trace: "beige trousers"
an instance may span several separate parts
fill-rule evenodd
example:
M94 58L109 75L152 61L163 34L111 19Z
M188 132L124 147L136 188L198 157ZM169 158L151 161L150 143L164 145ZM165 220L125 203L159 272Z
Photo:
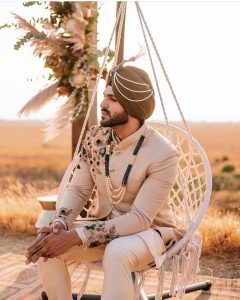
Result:
M71 283L67 265L77 261L86 262L103 261L104 280L103 285L102 300L134 300L134 293L133 282L131 276L131 272L140 270L153 263L154 259L146 243L141 237L136 234L128 236L120 237L113 240L105 247L103 245L93 248L84 249L78 246L73 247L69 251L57 258L51 258L45 263L41 257L38 263L40 277L44 288L50 300L72 300L71 291ZM160 236L157 232L153 230L157 240L159 240L159 247L164 247Z

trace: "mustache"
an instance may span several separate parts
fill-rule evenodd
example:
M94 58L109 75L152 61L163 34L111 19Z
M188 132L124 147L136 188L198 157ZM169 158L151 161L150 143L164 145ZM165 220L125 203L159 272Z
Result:
M108 114L109 115L110 115L110 111L104 108L100 110L102 111L100 112L104 112Z

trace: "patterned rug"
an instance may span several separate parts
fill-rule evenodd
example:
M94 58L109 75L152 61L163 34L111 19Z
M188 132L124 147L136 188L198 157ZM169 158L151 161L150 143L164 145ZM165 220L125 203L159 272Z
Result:
M25 260L23 255L18 255L9 253L0 256L0 300L29 300L40 299L42 288L39 279L36 265L33 264L26 266L24 262ZM212 281L212 286L211 291L205 292L196 292L186 295L183 299L209 300L236 299L240 299L240 279L225 279L213 277L198 276L196 282L200 282L208 280ZM86 292L89 293L101 293L101 288L103 277L102 272L97 268L91 272L90 279ZM74 265L70 269L72 281L73 291L77 292L82 281L82 269L78 266ZM157 271L151 271L147 273L144 288L147 294L153 294L156 289L156 281ZM169 288L168 283L170 282L171 274L167 272L166 277L166 283L165 290Z

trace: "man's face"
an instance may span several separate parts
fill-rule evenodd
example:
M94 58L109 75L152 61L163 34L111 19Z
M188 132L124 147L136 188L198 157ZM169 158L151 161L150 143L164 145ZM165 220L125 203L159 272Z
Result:
M128 113L124 111L122 107L119 103L115 95L114 94L111 86L107 86L103 94L104 94L104 98L100 106L101 108L101 120L100 122L101 126L106 127L110 127L118 125L126 124L128 121Z

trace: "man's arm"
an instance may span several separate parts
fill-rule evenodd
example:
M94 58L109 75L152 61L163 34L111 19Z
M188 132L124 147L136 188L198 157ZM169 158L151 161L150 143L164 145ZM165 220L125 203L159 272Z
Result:
M79 156L79 162L74 171L62 200L60 207L51 221L49 227L41 228L39 235L27 249L26 258L27 256L27 263L36 261L41 256L54 257L63 253L70 249L68 246L79 245L81 244L81 240L74 230L68 231L85 204L88 200L93 190L94 182L88 165L86 152L83 145L81 152L81 156ZM61 229L54 232L54 228ZM56 238L56 233L59 235ZM67 243L68 239L70 243Z
M54 217L51 222L59 221L64 224L67 230L71 227L76 218L79 214L90 197L94 186L94 183L87 160L87 155L83 144L81 152L81 156L79 156L79 162L73 173L72 177L67 187L60 204L57 202L57 210Z
M149 170L149 174L139 191L132 206L132 208L130 212L126 214L104 222L99 222L76 229L83 242L83 246L88 247L94 247L100 244L106 244L116 237L129 235L149 229L154 219L161 208L169 193L175 181L176 177L179 158L178 153L174 150L163 158L160 162L152 164Z

